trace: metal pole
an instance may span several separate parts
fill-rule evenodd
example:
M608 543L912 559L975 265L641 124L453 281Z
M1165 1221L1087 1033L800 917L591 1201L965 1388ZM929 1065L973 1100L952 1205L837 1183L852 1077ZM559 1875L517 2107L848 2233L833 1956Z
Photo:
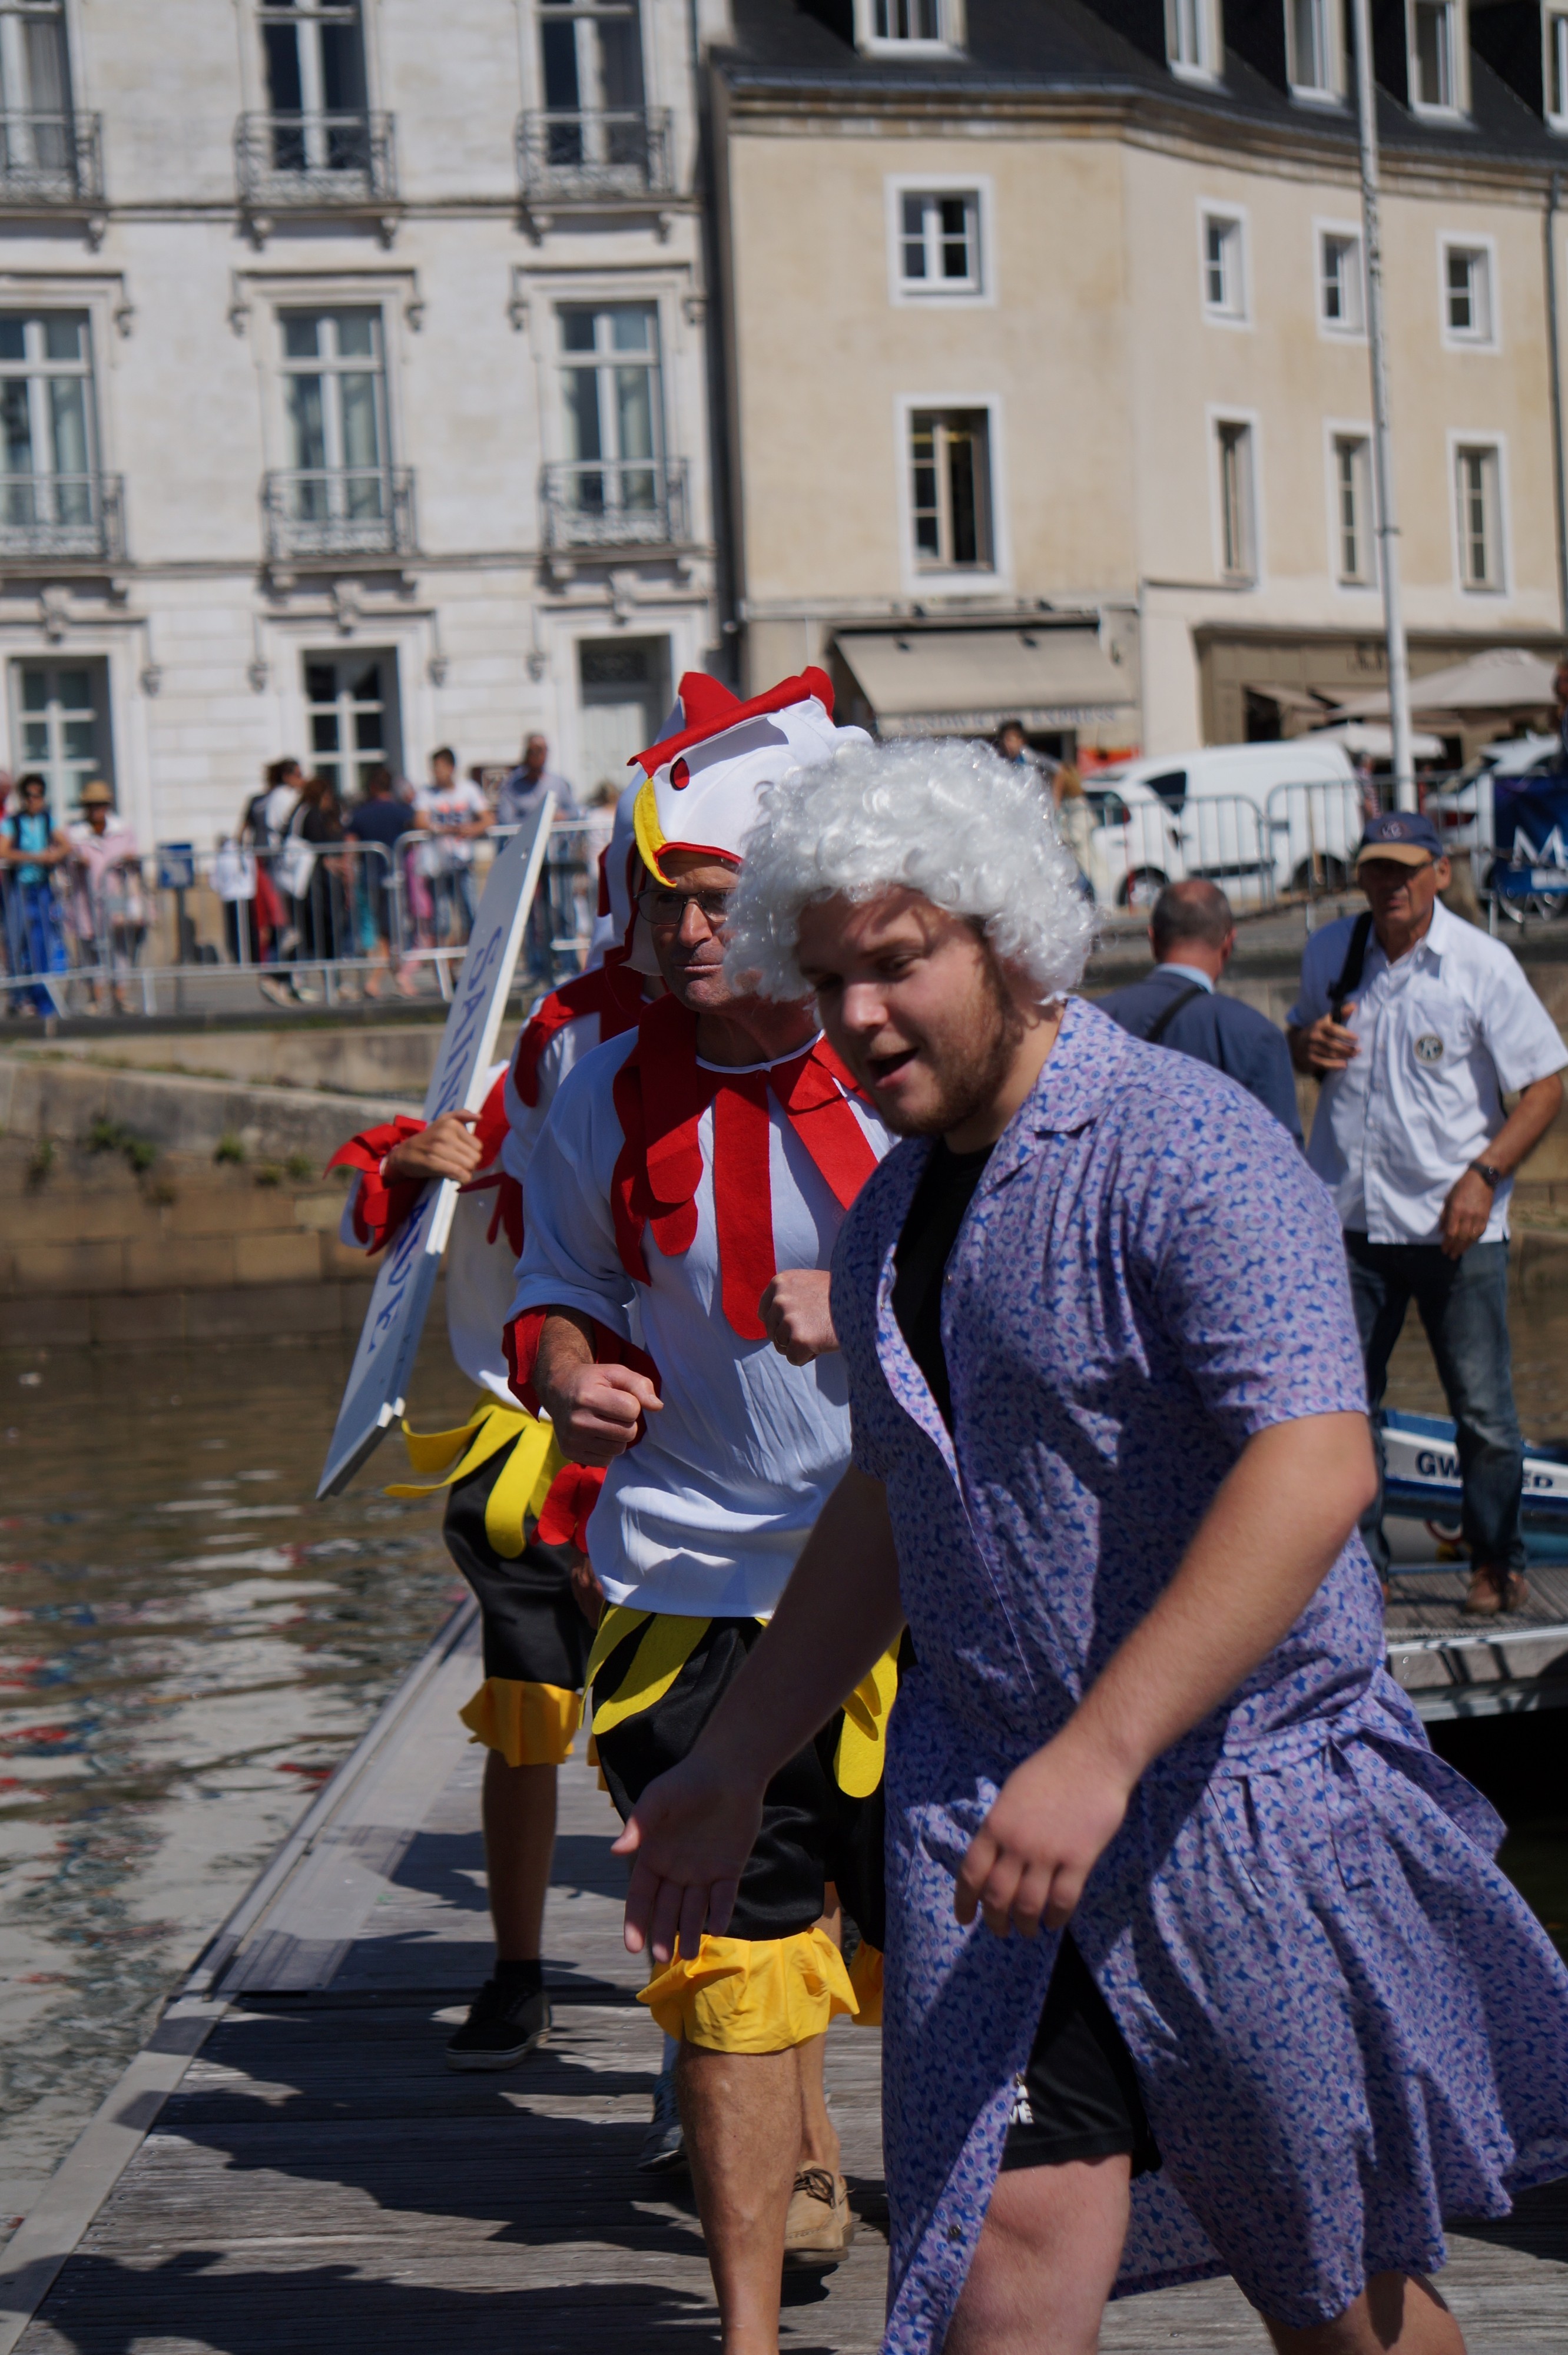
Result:
M1416 805L1412 745L1408 652L1403 616L1384 322L1379 205L1379 167L1375 110L1376 101L1370 0L1353 0L1359 116L1368 330L1373 411L1373 469L1380 567L1384 608L1394 791L1397 807L1413 810Z
M1555 242L1555 233L1560 197L1560 175L1554 171L1551 176L1544 219L1544 248L1549 341L1548 351L1552 427L1557 569L1561 614L1564 630L1568 632L1568 496L1565 493L1563 428L1562 380Z

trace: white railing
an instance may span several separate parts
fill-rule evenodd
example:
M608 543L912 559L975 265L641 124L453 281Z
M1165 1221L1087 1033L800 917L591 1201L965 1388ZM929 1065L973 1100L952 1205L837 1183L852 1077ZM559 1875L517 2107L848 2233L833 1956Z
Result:
M58 1016L248 1010L260 999L283 1008L335 1007L369 997L449 998L491 858L514 829L498 827L460 847L432 832L411 832L392 849L348 839L315 846L293 839L266 849L231 841L208 852L176 843L126 859L94 880L78 859L24 882L25 867L0 868L0 1013ZM556 823L518 972L525 996L580 970L592 926L603 820L574 818Z

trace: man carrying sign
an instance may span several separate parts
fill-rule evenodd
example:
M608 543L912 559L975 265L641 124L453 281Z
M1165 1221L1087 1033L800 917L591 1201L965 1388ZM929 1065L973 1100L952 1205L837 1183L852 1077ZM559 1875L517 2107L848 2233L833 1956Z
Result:
M486 1753L482 1804L489 1901L496 1944L496 1965L445 2050L453 2070L502 2070L518 2064L549 2030L549 2009L542 1980L541 1929L554 1845L557 1770L573 1748L591 1629L573 1592L580 1475L564 1473L547 1430L513 1397L502 1339L522 1240L522 1178L561 1079L584 1052L629 1028L656 984L634 969L635 918L629 893L633 786L601 869L601 900L613 936L600 965L544 997L523 1029L510 1060L490 1070L480 1113L448 1112L428 1124L405 1117L356 1135L333 1158L358 1173L342 1215L342 1240L374 1255L395 1240L429 1184L449 1178L461 1188L445 1258L448 1332L454 1361L481 1394L466 1424L458 1430L408 1437L414 1465L451 1489L443 1529L449 1550L480 1602L485 1679L460 1714Z

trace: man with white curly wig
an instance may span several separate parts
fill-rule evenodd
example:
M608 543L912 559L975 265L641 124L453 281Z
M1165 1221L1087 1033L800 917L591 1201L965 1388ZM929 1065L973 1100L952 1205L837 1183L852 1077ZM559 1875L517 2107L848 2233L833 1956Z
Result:
M1463 2355L1460 2331L1425 2276L1444 2262L1444 2212L1504 2215L1517 2190L1568 2171L1568 1971L1492 1859L1503 1827L1484 1800L1439 1760L1384 1664L1381 1594L1355 1525L1375 1486L1357 1338L1333 1207L1279 1123L1222 1073L1136 1039L1076 996L1088 922L1033 788L972 747L850 747L764 803L732 905L730 959L783 998L812 986L830 1043L903 1144L879 1166L848 1215L834 1255L831 1313L848 1375L854 1460L819 1518L771 1625L683 1764L643 1791L623 1846L635 1849L627 1941L660 1955L721 1926L767 1779L907 1624L915 1654L888 1732L884 2131L891 2213L889 2355L1093 2355L1106 2296L1230 2272L1290 2355Z

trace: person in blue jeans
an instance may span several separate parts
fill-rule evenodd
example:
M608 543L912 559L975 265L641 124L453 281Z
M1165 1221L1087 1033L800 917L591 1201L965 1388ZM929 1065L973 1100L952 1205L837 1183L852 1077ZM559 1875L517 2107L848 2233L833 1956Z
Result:
M66 837L56 828L48 809L46 780L35 773L19 780L20 809L0 822L0 859L5 863L7 946L13 975L64 973L67 962L51 870L69 858L70 847ZM48 990L39 982L16 995L18 1010L48 1016L56 1009Z
M1509 1205L1514 1172L1559 1114L1568 1049L1511 953L1439 903L1451 874L1434 821L1423 815L1390 812L1369 821L1356 867L1369 911L1328 925L1309 939L1287 1034L1296 1065L1324 1082L1307 1149L1308 1163L1336 1195L1375 1430L1392 1348L1413 1300L1456 1422L1463 1489L1463 1530L1472 1566L1466 1611L1486 1616L1520 1607L1528 1596L1521 1521L1523 1444L1514 1403L1507 1317ZM1381 1495L1362 1520L1362 1537L1385 1582L1391 1556L1382 1530ZM1505 1115L1503 1092L1518 1092L1516 1107Z

